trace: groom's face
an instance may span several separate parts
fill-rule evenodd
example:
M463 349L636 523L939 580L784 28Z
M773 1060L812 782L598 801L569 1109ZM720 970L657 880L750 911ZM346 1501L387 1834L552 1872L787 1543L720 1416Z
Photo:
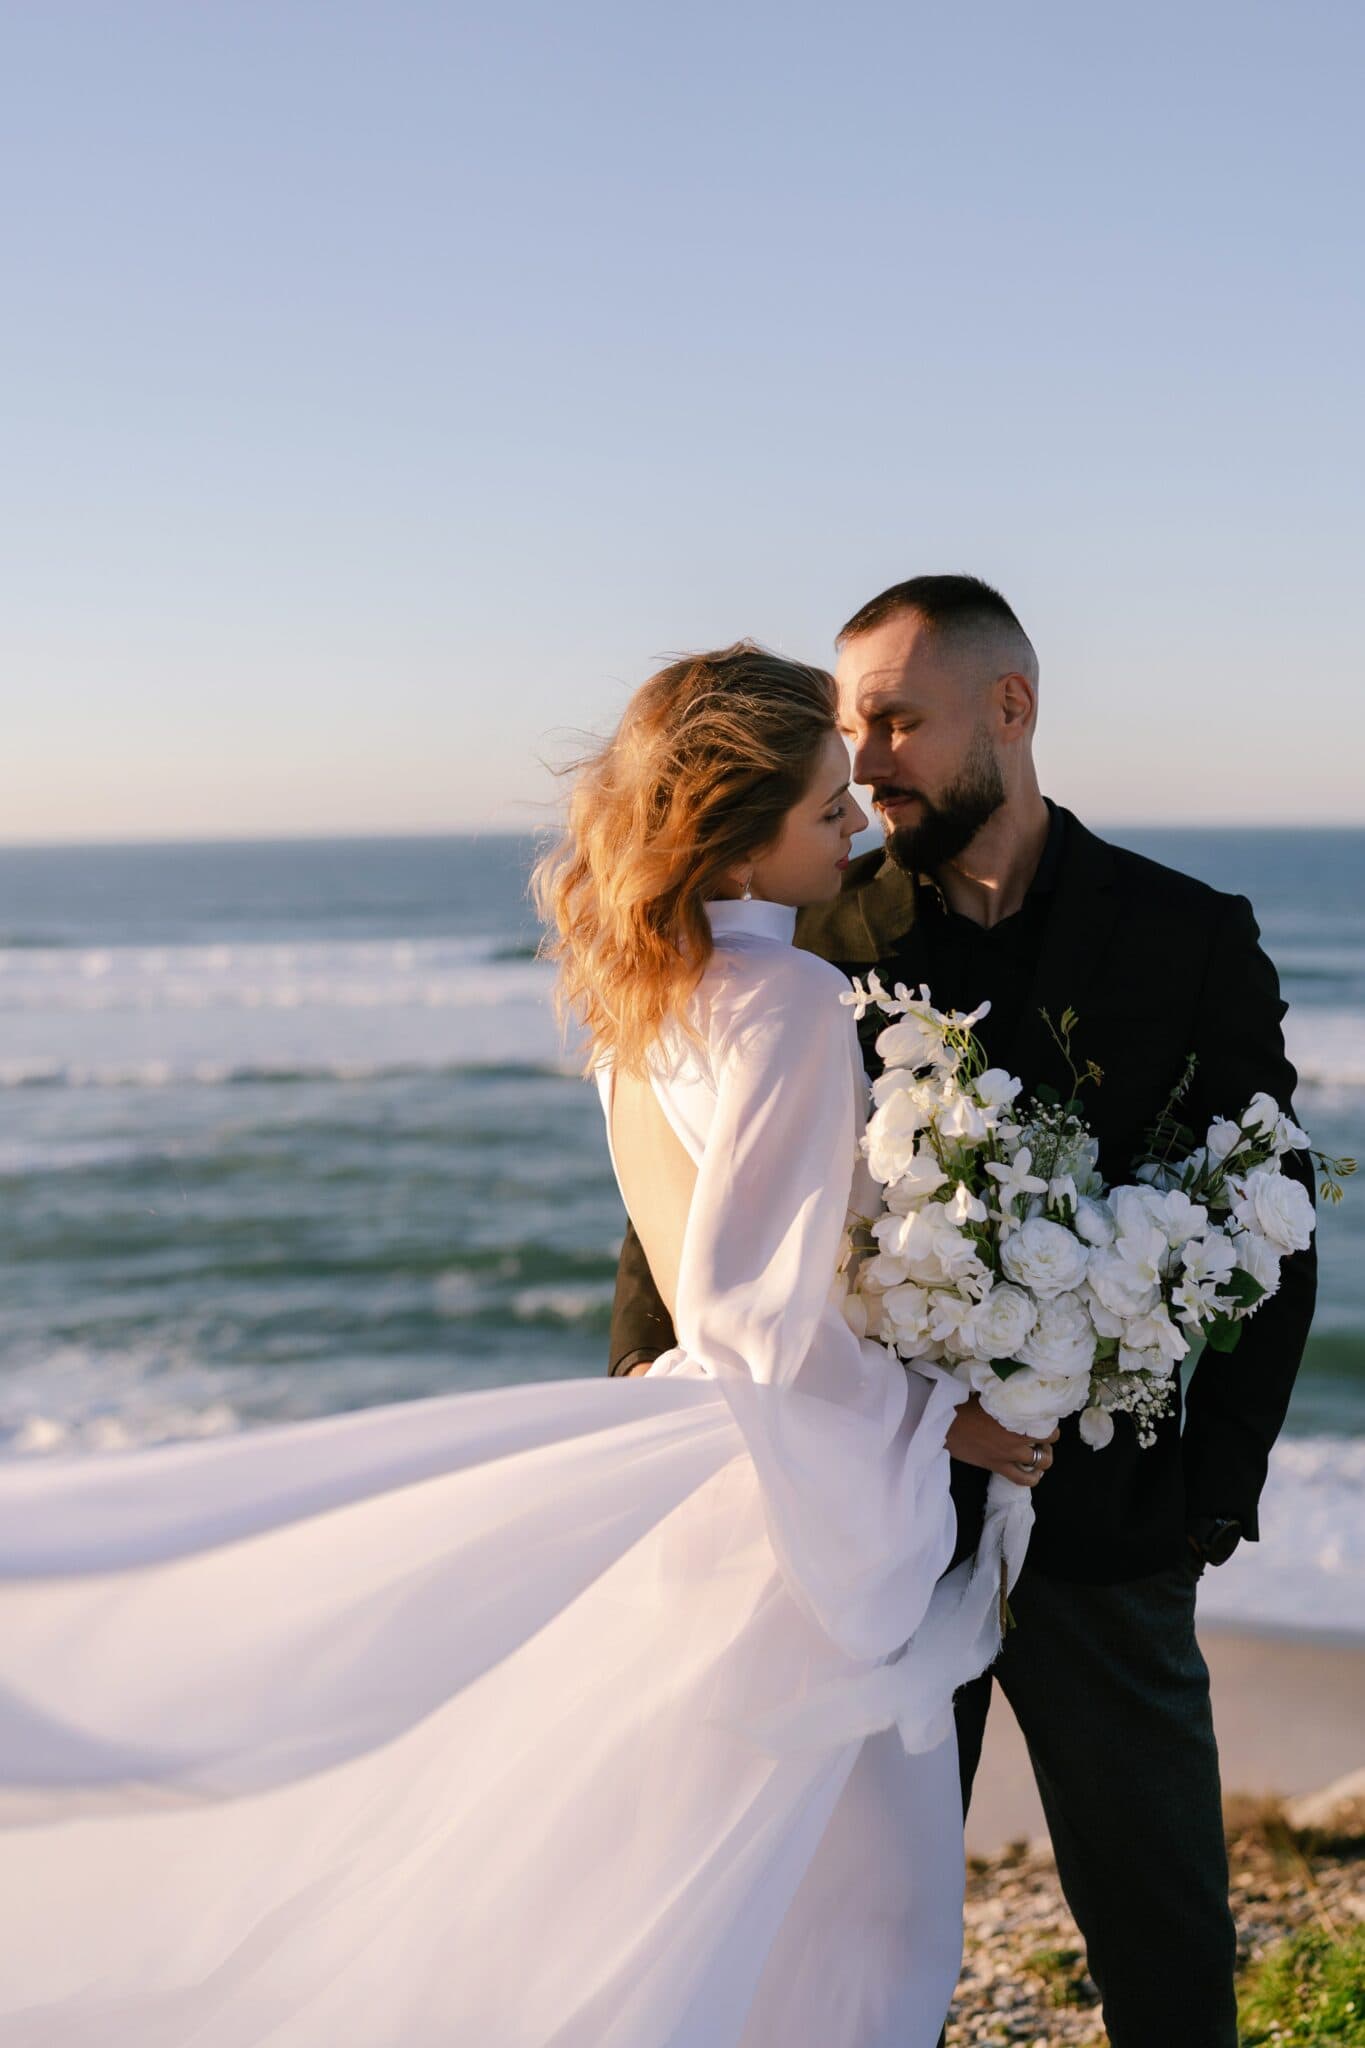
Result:
M971 644L953 643L926 630L917 616L907 611L844 643L837 667L841 728L853 754L852 781L869 789L893 858L910 871L929 871L961 852L1007 797L990 725L992 665L974 661Z

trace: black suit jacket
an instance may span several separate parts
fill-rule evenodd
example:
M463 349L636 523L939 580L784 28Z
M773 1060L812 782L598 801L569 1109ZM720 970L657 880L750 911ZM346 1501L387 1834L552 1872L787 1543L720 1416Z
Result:
M1285 1009L1249 903L1100 839L1066 813L1064 846L1032 981L1008 1056L996 1055L1031 1089L1044 1082L1069 1093L1068 1074L1040 1012L1078 1011L1075 1050L1104 1069L1104 1081L1084 1098L1107 1180L1126 1179L1143 1137L1193 1052L1198 1061L1182 1119L1199 1133L1215 1114L1239 1115L1259 1089L1290 1109L1296 1076L1285 1055L1281 1025ZM1252 1539L1271 1447L1281 1427L1310 1325L1317 1281L1313 1250L1286 1259L1279 1290L1245 1326L1236 1350L1185 1360L1183 1410L1164 1420L1154 1447L1141 1451L1128 1418L1120 1418L1113 1443L1099 1453L1082 1444L1074 1417L1063 1424L1053 1468L1036 1493L1030 1564L1057 1577L1106 1583L1157 1572L1186 1555L1185 1523L1202 1515L1234 1516ZM796 941L854 975L877 965L886 983L929 979L916 929L914 884L879 850L854 862L839 900L801 913ZM674 1335L637 1240L629 1229L618 1272L611 1336L612 1371L670 1346ZM961 1547L975 1542L988 1475L954 1463ZM876 1070L871 1041L885 1020L870 1012L861 1030L869 1068ZM1312 1162L1298 1155L1286 1165L1313 1191Z

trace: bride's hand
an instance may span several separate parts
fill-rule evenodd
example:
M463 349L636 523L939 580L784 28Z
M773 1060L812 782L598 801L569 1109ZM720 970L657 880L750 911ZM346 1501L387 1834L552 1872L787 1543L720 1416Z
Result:
M1032 1488L1043 1477L1053 1462L1052 1446L1061 1434L1056 1428L1049 1436L1025 1437L1005 1428L983 1409L978 1395L974 1394L957 1408L945 1440L951 1455L963 1463L986 1469L1016 1484Z

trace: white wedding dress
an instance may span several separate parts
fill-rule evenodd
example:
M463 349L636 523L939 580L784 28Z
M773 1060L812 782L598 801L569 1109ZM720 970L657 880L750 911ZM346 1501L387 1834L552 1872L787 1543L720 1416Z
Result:
M698 1169L677 1287L678 1346L640 1380L524 1384L105 1459L14 1463L0 1474L0 2036L5 2048L869 2048L933 2048L959 1965L963 1860L951 1693L993 1653L1001 1562L1017 1571L1024 1527L1008 1506L993 1515L978 1566L943 1575L955 1538L943 1436L962 1389L853 1338L830 1296L864 1098L855 1037L836 971L791 946L792 914L763 903L714 906L717 951L697 999L702 1045L658 1062L657 1098Z

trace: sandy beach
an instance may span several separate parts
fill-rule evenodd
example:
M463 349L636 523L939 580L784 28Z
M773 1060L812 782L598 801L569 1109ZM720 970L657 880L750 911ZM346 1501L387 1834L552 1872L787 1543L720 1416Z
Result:
M1225 1794L1294 1796L1317 1790L1365 1766L1365 1642L1302 1633L1255 1634L1209 1625L1200 1628L1200 1640L1210 1667ZM1010 1842L1046 1836L1046 1828L1023 1740L1006 1702L996 1689L967 1829L968 1852L987 1856Z

